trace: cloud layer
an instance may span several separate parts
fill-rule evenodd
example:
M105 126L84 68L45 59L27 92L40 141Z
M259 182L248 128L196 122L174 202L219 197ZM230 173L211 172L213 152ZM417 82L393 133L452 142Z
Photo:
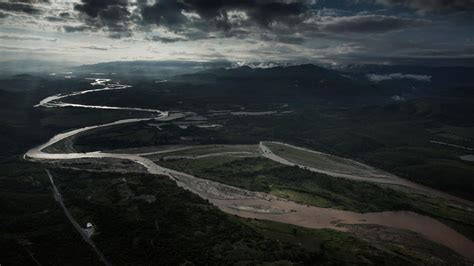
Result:
M376 0L376 3L391 7L403 7L412 9L424 12L470 12L474 11L474 1L470 0Z
M61 49L61 41L75 35L91 42L79 47L107 47L109 40L99 44L92 41L103 37L130 47L138 43L154 53L159 53L154 47L158 47L168 54L192 54L215 58L236 57L280 58L299 60L320 60L328 63L360 61L366 63L374 61L391 62L398 59L411 60L415 58L472 58L474 54L472 16L474 5L472 0L337 0L332 1L314 0L78 0L64 1L42 0L0 0L0 32L9 43L3 46L15 47L15 40L25 45L37 40L27 36L36 36L45 31L52 32L50 39L58 40L56 49ZM175 45L186 50L181 53L174 51ZM11 29L16 29L24 37L12 34Z

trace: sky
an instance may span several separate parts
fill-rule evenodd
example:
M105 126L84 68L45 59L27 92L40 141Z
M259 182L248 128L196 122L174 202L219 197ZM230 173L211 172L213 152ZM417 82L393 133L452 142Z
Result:
M227 60L235 62L286 62L299 63L316 62L335 65L374 63L378 64L461 65L474 65L474 0L230 0L28 0L16 1L0 0L0 61L32 59L84 63L130 60L178 60L201 61Z

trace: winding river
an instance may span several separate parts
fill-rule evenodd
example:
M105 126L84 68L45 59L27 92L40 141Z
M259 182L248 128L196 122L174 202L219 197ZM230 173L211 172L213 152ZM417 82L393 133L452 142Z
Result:
M28 151L25 155L25 159L41 162L51 160L66 160L88 158L112 158L129 160L141 165L151 174L165 175L176 181L177 185L207 200L224 212L243 217L275 221L311 228L329 228L342 231L350 230L342 224L375 224L415 232L427 239L447 247L468 259L474 262L474 243L463 235L435 219L412 212L404 211L392 211L372 213L359 213L328 208L322 208L304 205L273 196L266 193L249 191L212 181L195 177L185 173L162 167L139 154L109 153L100 151L81 153L56 153L44 152L47 148L56 143L84 132L112 126L143 121L167 121L179 118L161 110L124 107L94 106L65 103L61 101L72 96L102 91L127 89L131 86L112 83L107 79L96 79L92 85L103 86L103 88L83 91L60 95L56 95L46 98L39 103L37 107L55 108L64 107L99 109L128 110L148 112L152 115L148 118L126 119L104 124L85 127L58 134L45 143ZM262 156L272 157L271 153L262 151Z

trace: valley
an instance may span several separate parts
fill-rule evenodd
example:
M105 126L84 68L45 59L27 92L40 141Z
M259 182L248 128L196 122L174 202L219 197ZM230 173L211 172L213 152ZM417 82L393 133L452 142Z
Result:
M205 266L300 266L405 265L474 266L474 0L257 0L235 1L183 0L0 0L0 266L8 265Z
M102 176L105 187L115 187L122 200L110 202L102 207L107 209L127 201L153 204L157 201L156 191L141 186L139 194L130 189L140 183L130 182L128 176L143 176L147 178L167 178L180 189L195 195L208 204L213 211L225 213L232 220L231 224L239 224L261 236L268 234L267 241L280 241L282 237L299 254L291 259L298 262L307 255L322 262L326 260L320 249L314 250L295 245L294 236L278 230L316 230L304 235L314 235L311 241L321 241L329 230L333 236L325 241L332 247L326 252L339 252L330 244L337 238L347 234L356 239L354 250L368 244L372 249L377 242L376 253L365 250L363 256L372 261L379 261L379 254L398 254L397 258L410 263L432 263L434 258L458 264L471 260L474 248L474 205L464 193L454 195L425 184L413 182L411 178L390 173L386 164L371 165L370 152L355 154L350 159L351 147L328 149L331 140L327 138L311 138L315 143L301 142L302 134L314 133L319 136L331 128L321 127L295 131L293 136L286 135L285 128L303 125L292 124L293 119L308 119L305 114L313 114L310 119L334 128L340 123L346 123L344 111L321 102L317 104L319 111L311 110L308 103L289 100L285 103L264 103L257 105L228 105L224 94L217 98L203 97L203 110L199 99L194 99L191 105L178 102L181 108L173 107L172 102L179 99L185 99L190 92L180 91L183 85L169 81L157 83L159 93L164 91L161 87L178 87L179 98L167 91L160 100L167 109L146 102L147 96L143 97L144 105L134 104L124 105L121 98L145 85L124 85L112 79L96 78L89 86L93 88L47 96L31 106L35 109L47 111L48 115L63 111L65 119L58 124L75 123L74 129L57 131L54 136L24 153L23 159L34 163L34 168L49 169L50 184L59 183L57 190L66 199L62 205L75 220L72 224L76 227L92 222L95 232L92 236L97 253L96 260L116 264L112 249L104 245L101 235L111 224L98 218L97 208L90 209L83 204L87 202L106 203L98 199L98 188L77 183L81 195L72 198L68 188L62 184L69 175ZM122 114L122 119L96 117L101 123L94 124L68 120L68 115L77 111L90 112L91 117L98 112ZM433 137L417 133L418 139L411 140L424 149L439 149L439 144L432 142ZM418 242L415 254L400 249L400 245L409 245L407 241ZM446 146L445 150L453 154L443 160L459 157L455 146ZM396 245L384 239L390 235L400 237ZM356 137L350 140L349 145L359 145ZM426 152L427 159L434 156ZM403 125L399 129L410 130ZM422 237L415 241L414 236ZM350 254L348 259L355 260ZM427 131L422 134L434 134Z
M474 249L474 243L447 226L431 218L406 211L365 213L359 213L299 204L287 198L255 191L247 190L212 181L208 181L185 173L160 166L139 154L129 154L121 152L110 153L101 151L78 153L71 152L61 153L55 150L48 152L49 147L86 132L126 124L152 120L157 121L172 121L176 119L186 119L186 114L171 115L166 111L160 111L158 116L149 118L127 119L105 124L86 127L57 135L44 144L27 152L24 159L36 161L54 160L61 165L61 160L90 159L98 160L106 158L129 160L144 167L148 173L167 176L181 187L210 202L224 212L246 218L263 219L316 229L329 229L347 231L344 225L367 224L383 226L419 233L427 239L448 247L469 259ZM199 146L195 147L184 146L176 149L149 151L144 155L151 156L158 154L163 157L157 161L171 162L185 160L225 160L225 158L248 158L248 156L267 158L281 164L300 168L304 171L309 171L328 176L372 183L403 187L413 193L427 194L428 197L437 198L445 194L432 190L428 190L355 161L277 142L261 142L258 146L243 148L229 146L215 150L206 148L199 150ZM76 95L100 91L99 89L44 99L38 106L54 107L64 106L96 109L96 106L80 105L76 106L61 102L62 100ZM459 206L466 212L465 216L471 216L473 211L471 202L444 196L441 200L453 200L451 204ZM98 79L94 84L106 86L109 80ZM148 112L150 109L133 108L134 111ZM116 87L123 89L128 88L114 83L112 89ZM127 107L113 107L118 110L131 110ZM182 152L191 156L179 156ZM266 116L274 113L261 113ZM103 109L110 109L104 105ZM166 156L169 152L173 156ZM203 172L205 179L207 174Z

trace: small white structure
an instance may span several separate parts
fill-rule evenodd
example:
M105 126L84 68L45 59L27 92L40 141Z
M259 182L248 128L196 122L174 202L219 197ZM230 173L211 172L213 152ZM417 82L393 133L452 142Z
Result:
M95 232L95 228L92 223L88 222L85 229L83 229L83 231L87 237L88 238L90 239L94 234Z

